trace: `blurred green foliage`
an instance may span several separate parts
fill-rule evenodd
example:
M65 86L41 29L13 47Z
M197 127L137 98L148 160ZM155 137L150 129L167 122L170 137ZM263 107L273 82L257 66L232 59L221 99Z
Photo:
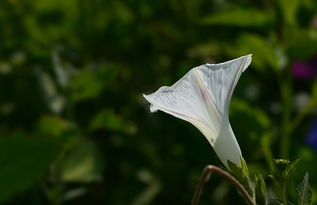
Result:
M148 106L141 93L150 93L163 85L171 85L191 68L206 62L220 62L253 52L253 63L240 80L231 103L231 122L251 174L257 172L264 173L258 177L262 192L271 192L262 186L264 180L269 188L273 164L272 158L302 159L289 185L290 189L287 194L294 204L297 199L296 187L302 180L306 172L310 173L312 190L317 190L316 153L304 143L311 120L316 117L316 107L313 103L298 101L299 96L307 96L308 102L317 96L311 94L316 78L308 80L298 80L291 75L291 64L297 60L307 60L317 55L317 3L313 0L266 0L254 1L182 0L156 1L134 0L27 0L2 0L0 4L0 90L0 204L7 204L183 204L189 204L201 171L206 164L221 165L210 146L198 130L186 123L162 113L150 114ZM211 178L202 197L201 204L240 204L244 203L230 184L218 178ZM307 190L306 175L299 189ZM313 196L313 203L317 203L317 198Z

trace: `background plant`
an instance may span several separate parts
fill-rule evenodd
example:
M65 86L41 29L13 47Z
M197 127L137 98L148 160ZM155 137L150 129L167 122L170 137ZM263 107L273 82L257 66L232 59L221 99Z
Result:
M268 188L275 163L272 158L283 158L292 161L300 157L300 165L292 175L286 195L291 202L297 203L297 185L303 180L305 173L309 171L311 188L316 191L317 179L315 170L316 152L316 124L317 82L313 60L317 54L316 2L312 0L263 0L259 1L241 0L233 2L200 0L196 1L90 0L44 0L38 1L5 0L0 2L1 45L0 50L0 204L185 204L189 202L201 171L206 164L221 164L197 130L183 122L160 113L150 117L146 102L141 98L141 93L154 90L161 85L170 85L186 73L188 69L206 62L220 62L253 52L253 62L246 75L242 76L235 92L235 96L231 104L231 124L249 167L250 174L261 172ZM212 178L212 183L207 183L200 204L221 204L244 203L230 184L220 178ZM307 75L297 74L298 64ZM313 195L313 204L317 200Z

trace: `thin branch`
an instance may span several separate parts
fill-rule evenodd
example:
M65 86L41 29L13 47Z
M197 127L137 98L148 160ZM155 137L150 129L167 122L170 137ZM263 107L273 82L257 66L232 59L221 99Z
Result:
M208 179L209 177L213 172L218 173L218 174L223 176L233 184L234 184L239 191L240 191L246 202L250 205L255 205L255 203L250 196L246 190L241 183L227 172L220 168L212 165L207 165L204 169L198 184L195 191L192 201L191 205L198 205L199 200L203 189L204 184Z
M289 126L289 131L290 133L294 131L306 116L308 114L316 107L317 103L317 100L314 95L312 98L300 112L296 117L291 124L290 128Z

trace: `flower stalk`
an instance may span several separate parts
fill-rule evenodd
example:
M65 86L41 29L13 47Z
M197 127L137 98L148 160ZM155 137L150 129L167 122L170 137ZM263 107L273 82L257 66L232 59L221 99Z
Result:
M211 175L214 172L224 177L234 185L240 192L247 203L247 204L251 205L255 205L256 204L251 197L247 191L241 183L227 172L220 168L212 165L207 165L204 169L196 188L192 201L191 205L198 205L203 188L204 185Z

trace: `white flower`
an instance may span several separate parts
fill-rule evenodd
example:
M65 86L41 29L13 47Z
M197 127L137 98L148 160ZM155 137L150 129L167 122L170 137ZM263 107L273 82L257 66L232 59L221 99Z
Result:
M228 168L227 159L239 166L242 155L229 121L229 106L232 94L241 74L249 65L252 59L251 55L247 55L239 58L222 63L216 64L206 64L193 68L182 78L170 87L164 86L158 89L155 93L148 95L143 95L151 104L151 113L160 110L181 119L188 121L198 128L207 139L224 165Z

